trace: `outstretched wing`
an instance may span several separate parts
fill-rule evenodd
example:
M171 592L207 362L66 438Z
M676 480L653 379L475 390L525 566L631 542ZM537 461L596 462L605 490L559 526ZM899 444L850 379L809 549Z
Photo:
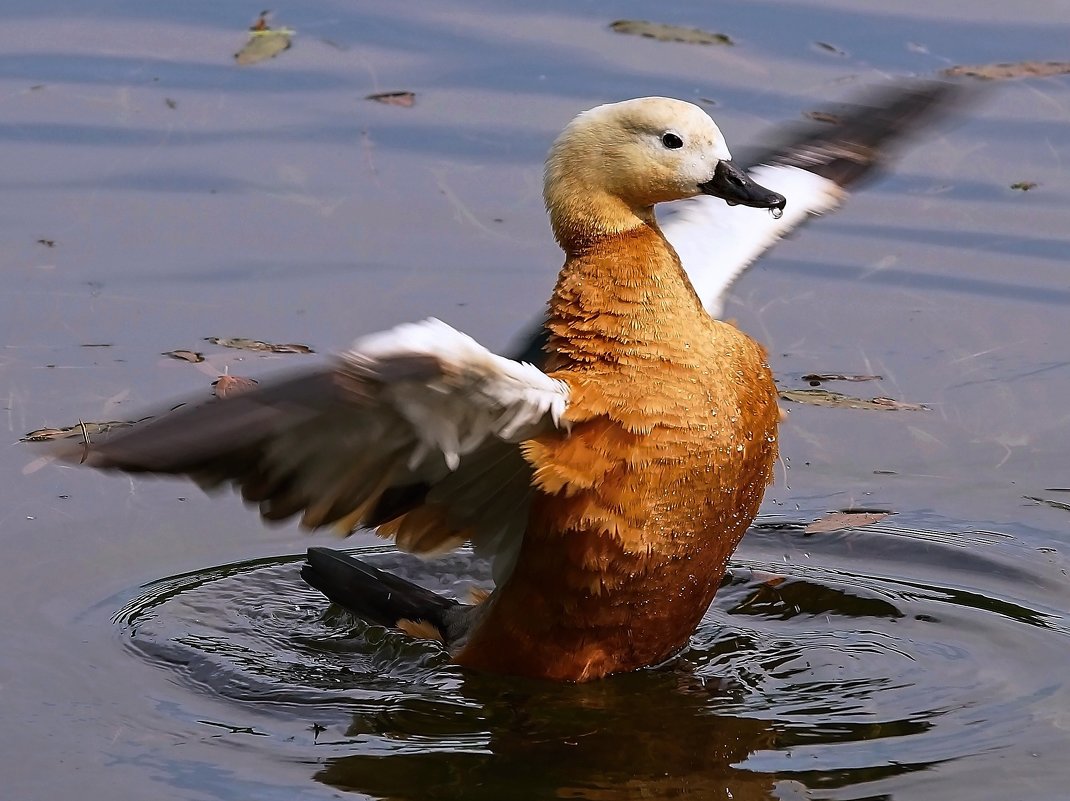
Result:
M531 468L520 454L520 441L563 429L569 394L567 385L532 366L497 356L442 322L432 319L366 337L322 368L301 373L232 396L181 409L87 446L66 445L65 458L100 468L131 472L188 475L207 489L232 484L271 521L299 514L304 528L336 527L347 533L362 525L381 525L406 550L424 554L449 549L469 539L488 556L513 550L526 524L531 491Z
M662 206L659 220L666 238L674 246L707 311L714 317L721 317L728 289L750 265L777 242L812 217L836 209L847 196L847 189L875 176L880 166L889 161L896 146L947 111L965 91L960 84L933 81L891 85L874 91L859 102L840 109L824 121L801 125L781 137L781 143L753 161L747 172L755 181L787 197L787 205L781 218L738 206L731 207L714 197L702 196Z
M748 175L758 183L787 197L787 205L779 219L767 212L728 204L708 195L657 206L661 229L680 257L683 266L709 314L721 318L728 290L752 263L784 237L815 216L834 210L847 198L848 190L873 177L892 157L895 147L953 108L967 91L960 84L933 81L892 84L870 93L855 104L842 107L825 122L800 125L780 137L780 142L764 154L746 161ZM545 355L546 331L533 325L514 350L519 357L539 365Z

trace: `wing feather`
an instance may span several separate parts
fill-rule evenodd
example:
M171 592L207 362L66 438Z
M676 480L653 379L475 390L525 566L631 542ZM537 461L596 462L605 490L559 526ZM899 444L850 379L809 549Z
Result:
M381 530L395 535L401 548L422 553L445 551L472 537L479 551L492 557L498 548L513 554L517 549L507 539L523 537L532 485L531 470L518 445L532 436L565 430L569 387L532 366L497 356L442 322L432 319L366 337L326 366L261 385L244 393L183 408L88 446L67 446L62 456L100 468L130 472L189 475L208 488L232 484L271 521L300 514L303 528L337 527L347 533L367 523L386 523Z
M721 318L728 290L757 258L810 218L835 210L847 196L847 190L878 174L879 168L889 161L896 148L923 127L948 114L958 104L965 102L967 93L963 85L947 81L896 82L872 90L856 102L839 108L829 124L814 122L797 126L780 135L781 143L752 160L747 174L760 184L784 195L788 202L781 218L739 206L731 207L715 197L703 196L659 206L659 221L665 235L676 250L708 313Z

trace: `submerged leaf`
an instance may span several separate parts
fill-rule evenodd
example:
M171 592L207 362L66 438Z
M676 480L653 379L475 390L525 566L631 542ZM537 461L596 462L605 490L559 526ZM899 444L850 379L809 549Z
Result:
M661 41L706 45L735 45L734 41L724 33L713 33L694 28L637 20L618 20L610 24L609 29L622 34L636 35Z

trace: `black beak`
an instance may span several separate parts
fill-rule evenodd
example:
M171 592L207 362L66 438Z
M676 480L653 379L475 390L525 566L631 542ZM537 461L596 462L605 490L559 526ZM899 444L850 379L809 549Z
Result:
M702 193L723 199L730 205L740 204L751 207L782 211L787 203L783 196L760 185L751 180L744 171L728 159L719 162L712 179L698 185Z

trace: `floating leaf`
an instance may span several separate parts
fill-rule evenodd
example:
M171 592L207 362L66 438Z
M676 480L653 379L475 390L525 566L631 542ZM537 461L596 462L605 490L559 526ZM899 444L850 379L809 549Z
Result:
M1061 75L1070 73L1070 62L1050 61L1025 61L1021 62L997 63L985 65L961 65L943 69L942 74L948 77L956 77L967 76L987 80L1003 80L1027 77L1047 77Z
M610 24L609 28L615 32L631 35L636 35L661 41L705 45L734 45L735 43L728 35L721 33L713 33L694 28L636 20L618 20Z
M878 397L870 399L858 398L822 389L799 389L793 390L779 389L779 396L782 400L817 406L862 409L900 411L926 411L930 408L922 404L907 403L884 397Z
M814 46L818 49L839 56L845 56L847 55L845 51L829 43L820 41L815 41Z
M931 408L923 404L899 401L892 398L881 396L873 398L869 401L875 408L894 411L929 411Z
M228 375L221 375L217 380L212 383L214 390L214 395L219 398L223 398L241 393L247 391L257 385L257 380L235 376Z
M882 380L882 376L863 374L856 375L833 373L817 373L803 375L802 380L812 384L830 381L838 381L857 382L877 380Z
M1038 183L1031 181L1020 181L1010 185L1011 189L1023 191L1028 191L1037 187Z
M203 354L189 350L175 350L162 353L162 355L191 363L199 363L205 360Z
M365 99L374 101L390 105L409 108L413 106L415 102L415 94L410 91L393 91L367 95Z
M262 352L311 354L315 353L313 349L305 345L292 343L278 344L243 338L207 337L206 341L212 344L229 348Z
M84 441L116 429L131 427L142 420L135 421L80 422L71 426L60 428L43 428L28 433L19 441L26 442L33 442L50 441L62 439L76 438Z
M1070 511L1070 503L1063 502L1045 498L1032 496L1023 496L1023 498L1058 509L1066 511Z
M804 530L804 536L820 533L829 533L841 530L857 528L878 522L895 513L885 510L844 510L831 512L806 526Z
M249 37L246 43L239 52L235 54L236 62L240 65L250 65L273 58L291 47L294 31L287 28L272 29L267 23L268 11L262 12L259 17L249 29Z
M275 57L292 46L291 37L293 32L285 29L276 31L272 30L252 32L246 44L234 56L237 64L244 66L252 65Z
M55 247L56 241L51 239L42 238L37 240L37 243L49 248Z

